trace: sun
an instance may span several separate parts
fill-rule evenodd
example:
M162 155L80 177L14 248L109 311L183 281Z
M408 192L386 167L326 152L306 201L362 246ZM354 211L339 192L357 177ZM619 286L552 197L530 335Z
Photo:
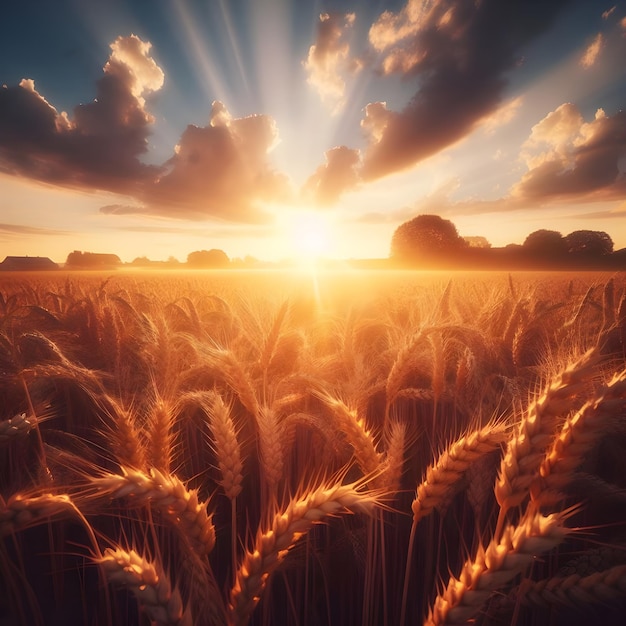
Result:
M327 255L331 251L332 243L332 226L330 217L327 213L310 209L294 209L283 214L280 221L281 225L281 236L284 242L286 254L295 260L304 263L314 262Z

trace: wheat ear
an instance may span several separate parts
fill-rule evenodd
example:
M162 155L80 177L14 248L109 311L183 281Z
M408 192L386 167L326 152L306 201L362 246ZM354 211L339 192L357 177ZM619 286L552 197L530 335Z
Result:
M589 401L570 418L566 420L562 428L542 462L539 469L540 476L535 479L531 487L531 496L542 504L551 503L562 498L558 492L571 481L572 474L584 460L587 454L606 433L606 427L611 418L626 410L626 369L613 378L594 400Z
M200 555L208 555L215 545L216 537L211 515L207 513L207 502L199 502L197 490L188 490L179 478L173 474L164 474L155 468L151 469L149 474L135 469L121 466L121 474L107 474L101 477L92 478L92 483L100 492L104 492L115 498L129 497L139 504L152 503L165 517L174 523Z
M146 464L146 459L145 448L139 429L136 422L136 416L132 410L127 410L121 406L111 396L106 396L106 400L110 405L109 413L112 424L107 427L107 436L111 440L116 458L120 465L133 467L139 469L145 468Z
M217 458L218 467L221 475L219 483L222 487L226 496L230 499L231 507L231 570L233 574L233 583L237 557L237 504L236 499L242 489L243 469L240 445L237 437L237 433L229 406L225 404L221 396L217 392L207 412L208 419L213 441L213 449Z
M383 460L382 454L377 451L372 433L367 427L363 419L359 418L356 411L351 409L342 401L325 394L321 393L320 398L330 409L336 421L337 429L346 434L348 441L353 448L356 461L364 474L371 474L379 471Z
M251 614L259 601L271 575L280 565L291 548L317 523L330 516L348 512L359 512L371 514L379 499L377 492L363 491L361 483L346 484L328 484L313 490L298 499L292 499L284 510L276 514L266 528L259 528L254 545L246 554L237 572L235 584L231 590L229 611L232 626L242 626L248 624Z
M275 494L284 473L284 424L275 410L270 407L264 405L259 408L257 423L258 433L259 460L261 464L262 476L271 494Z
M420 331L409 339L398 351L394 362L387 377L386 384L386 399L385 418L387 419L389 415L389 410L402 386L407 373L412 369L416 359L415 353L419 344L424 340L424 332Z
M189 611L184 611L181 597L179 591L172 588L168 577L157 562L151 562L133 550L127 551L120 548L115 549L107 548L102 557L96 560L102 567L109 581L114 584L128 588L136 597L142 609L151 621L158 626L192 626L193 622Z
M387 446L385 458L383 462L383 468L380 476L375 482L376 485L385 486L390 494L398 493L401 487L405 450L407 442L407 427L406 423L395 420L390 423L387 438Z
M506 437L506 425L500 421L474 431L451 444L427 470L425 478L416 489L416 494L412 504L413 520L410 533L404 579L400 625L404 626L408 596L411 567L417 525L419 521L436 509L442 510L448 506L450 498L454 495L454 487L466 471L477 461L496 449L503 443Z
M554 514L545 517L530 507L517 526L507 526L499 539L494 538L486 548L480 547L474 559L469 559L465 564L458 579L451 577L445 589L437 596L424 625L464 624L475 617L492 593L503 586L530 566L537 555L548 551L560 543L565 537L568 531L562 524L564 515Z
M556 577L535 581L526 580L520 585L518 594L524 603L545 606L563 604L573 606L587 606L591 604L606 603L626 597L626 565L622 564L585 576L575 574L565 577Z
M0 496L0 536L9 535L44 522L52 517L77 512L76 508L68 495L62 494L45 494L37 496L30 496L18 493L13 495L6 501Z
M45 522L54 517L67 515L75 517L81 522L90 541L95 555L100 556L100 548L93 528L69 496L65 494L45 494L34 496L18 493L13 495L6 502L0 494L0 537L8 535Z
M538 471L547 449L554 439L554 431L560 417L572 411L572 400L583 388L592 371L592 367L597 358L597 352L591 349L577 361L568 367L549 384L541 395L530 405L520 421L515 433L509 438L506 452L501 462L499 475L494 486L496 499L501 508L500 523L501 527L503 517L510 508L521 504L528 494L530 486Z
M243 477L242 473L243 469L241 454L241 448L237 436L237 431L231 414L230 407L223 402L222 396L216 393L207 412L212 441L212 447L216 455L221 478L219 482L228 498L233 500L241 493Z
M148 417L148 446L149 464L162 472L167 473L170 471L174 447L174 434L172 428L174 421L174 410L172 404L161 397L157 390L155 384L154 397L150 401Z
M43 419L33 415L29 416L25 413L20 413L9 419L0 421L0 445L5 444L9 442L22 437L34 430Z
M416 490L416 495L412 503L413 519L415 524L446 502L450 493L460 478L475 461L498 448L507 438L507 426L502 422L496 422L474 431L462 437L450 445L427 470L425 478Z

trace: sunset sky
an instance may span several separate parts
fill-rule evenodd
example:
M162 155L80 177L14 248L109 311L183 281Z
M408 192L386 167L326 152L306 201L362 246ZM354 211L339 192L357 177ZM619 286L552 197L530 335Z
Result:
M309 252L336 258L387 257L392 233L399 224L421 213L435 213L453 221L462 236L484 236L495 246L521 242L534 230L605 230L619 249L626 246L626 0L427 0L386 2L267 0L24 0L4 4L0 16L0 261L6 255L42 255L62 263L72 250L116 253L126 262L143 255L157 261L173 256L182 261L193 250L220 248L232 258L249 255L273 261Z

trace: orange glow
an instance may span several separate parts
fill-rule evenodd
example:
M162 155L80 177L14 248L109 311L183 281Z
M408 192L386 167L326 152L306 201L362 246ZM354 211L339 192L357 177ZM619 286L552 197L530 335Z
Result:
M318 211L302 209L304 210L293 210L283 215L280 221L280 236L284 243L285 253L290 257L301 262L308 263L330 254L332 241L332 226L330 218L327 214Z

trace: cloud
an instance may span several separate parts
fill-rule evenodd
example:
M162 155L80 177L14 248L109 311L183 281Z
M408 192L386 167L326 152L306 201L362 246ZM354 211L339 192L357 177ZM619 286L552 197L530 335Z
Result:
M357 168L360 162L360 154L358 150L348 148L344 146L339 146L327 151L324 156L326 160L306 182L303 190L305 196L312 196L317 203L323 205L327 205L335 203L343 192L356 186L359 179Z
M16 235L34 235L57 236L64 236L72 234L68 231L35 227L23 225L0 223L0 235L9 235L7 236Z
M386 74L396 73L416 82L420 87L407 106L399 112L389 111L379 103L367 107L363 127L370 132L370 143L364 154L363 177L372 180L410 166L463 138L483 119L497 110L506 83L504 75L518 63L523 46L549 27L557 13L569 0L552 0L541 4L541 8L525 0L468 2L464 0L435 0L426 3L421 0L409 0L399 12L385 11L372 26L369 32L370 43L380 56L380 70Z
M527 171L505 196L489 200L473 198L455 201L450 198L459 186L459 181L451 179L432 193L416 202L410 210L412 214L431 213L449 217L501 213L537 211L561 205L569 207L594 203L621 202L612 208L568 215L568 219L626 218L626 204L623 200L626 195L626 112L621 111L610 117L599 108L593 120L587 123L577 107L570 103L565 103L547 115L535 125L520 151L520 161L526 165ZM384 221L384 216L366 215L363 221Z
M498 128L511 122L516 116L523 102L523 98L521 96L510 100L502 105L482 121L482 127L487 134L493 134Z
M143 106L146 102L141 98L146 91L158 91L164 84L164 73L149 55L151 44L143 41L136 36L132 35L128 37L118 37L110 46L112 53L104 68L105 74L116 76L129 87L130 92Z
M529 170L511 190L513 196L522 199L542 200L573 197L603 200L622 198L626 190L626 174L623 169L626 156L626 112L621 111L609 117L599 108L592 122L585 122L577 108L571 104L563 104L533 127L530 138L523 145L522 156Z
M584 122L582 115L576 106L570 103L565 103L549 114L532 127L530 136L522 145L521 157L530 171L549 161L562 160L567 167L573 165L573 149L581 128Z
M183 218L205 219L210 217L233 221L259 223L269 219L258 203L284 200L292 195L288 179L270 166L267 156L278 140L278 132L272 117L257 115L234 119L221 102L214 102L207 127L187 126L172 158L161 166L144 164L140 159L147 151L149 135L154 119L147 109L145 96L162 88L165 74L150 55L151 44L133 35L118 38L110 45L111 54L103 69L103 76L97 83L97 97L92 101L75 107L72 115L57 111L35 87L34 81L24 78L19 85L0 89L0 171L65 187L106 190L124 195L132 199L129 203L103 206L99 212L110 215L152 214Z
M607 19L614 13L617 7L616 5L615 5L610 8L611 9L605 10L602 14L602 18L606 20Z
M586 69L591 68L596 62L604 45L604 36L599 32L594 39L589 45L580 60L580 65Z
M139 225L123 225L114 227L116 231L136 233L162 234L176 236L182 235L186 237L213 238L252 237L268 237L274 235L274 228L264 225L255 225L243 226L238 224L231 227L224 225L217 227L213 225L205 228L187 227L176 226L170 224L163 226Z
M622 201L617 207L581 214L572 214L567 218L596 219L626 217L626 203L622 202L626 194L626 112L621 111L609 117L600 108L592 121L586 122L577 107L566 102L534 125L520 152L520 159L528 170L504 197L488 200L472 198L454 202L451 197L459 183L451 180L414 204L412 214L433 213L448 217L535 210L560 205L571 206L599 202Z
M332 108L334 113L339 112L345 104L344 95L346 86L344 76L347 72L354 72L361 68L359 62L350 58L350 47L346 39L346 32L353 25L355 18L355 13L342 14L338 13L322 13L318 24L316 42L310 47L307 59L303 64L308 74L307 82L317 90L322 100Z
M576 214L568 217L573 217L579 219L611 219L615 218L626 219L626 202L623 203L614 208L581 214Z
M265 115L253 115L241 118L232 118L225 106L216 100L212 106L210 122L206 127L189 125L184 132L172 158L166 163L166 171L157 181L146 188L143 196L145 213L199 219L210 217L239 222L261 223L271 219L260 206L264 202L285 202L291 197L292 191L287 177L271 167L267 156L278 141L278 133L274 119Z
M146 211L145 207L137 205L112 204L103 206L99 210L99 212L104 214L111 215L128 215L144 213Z
M143 164L138 158L147 151L147 138L153 119L145 108L144 95L161 87L163 83L163 73L149 56L150 44L133 35L127 37L120 37L111 44L111 55L104 68L104 74L97 84L97 97L90 103L78 105L71 116L64 112L59 113L36 89L33 80L23 79L18 86L0 88L0 171L65 186L103 189L122 193L132 192L144 181L155 175L157 168Z

